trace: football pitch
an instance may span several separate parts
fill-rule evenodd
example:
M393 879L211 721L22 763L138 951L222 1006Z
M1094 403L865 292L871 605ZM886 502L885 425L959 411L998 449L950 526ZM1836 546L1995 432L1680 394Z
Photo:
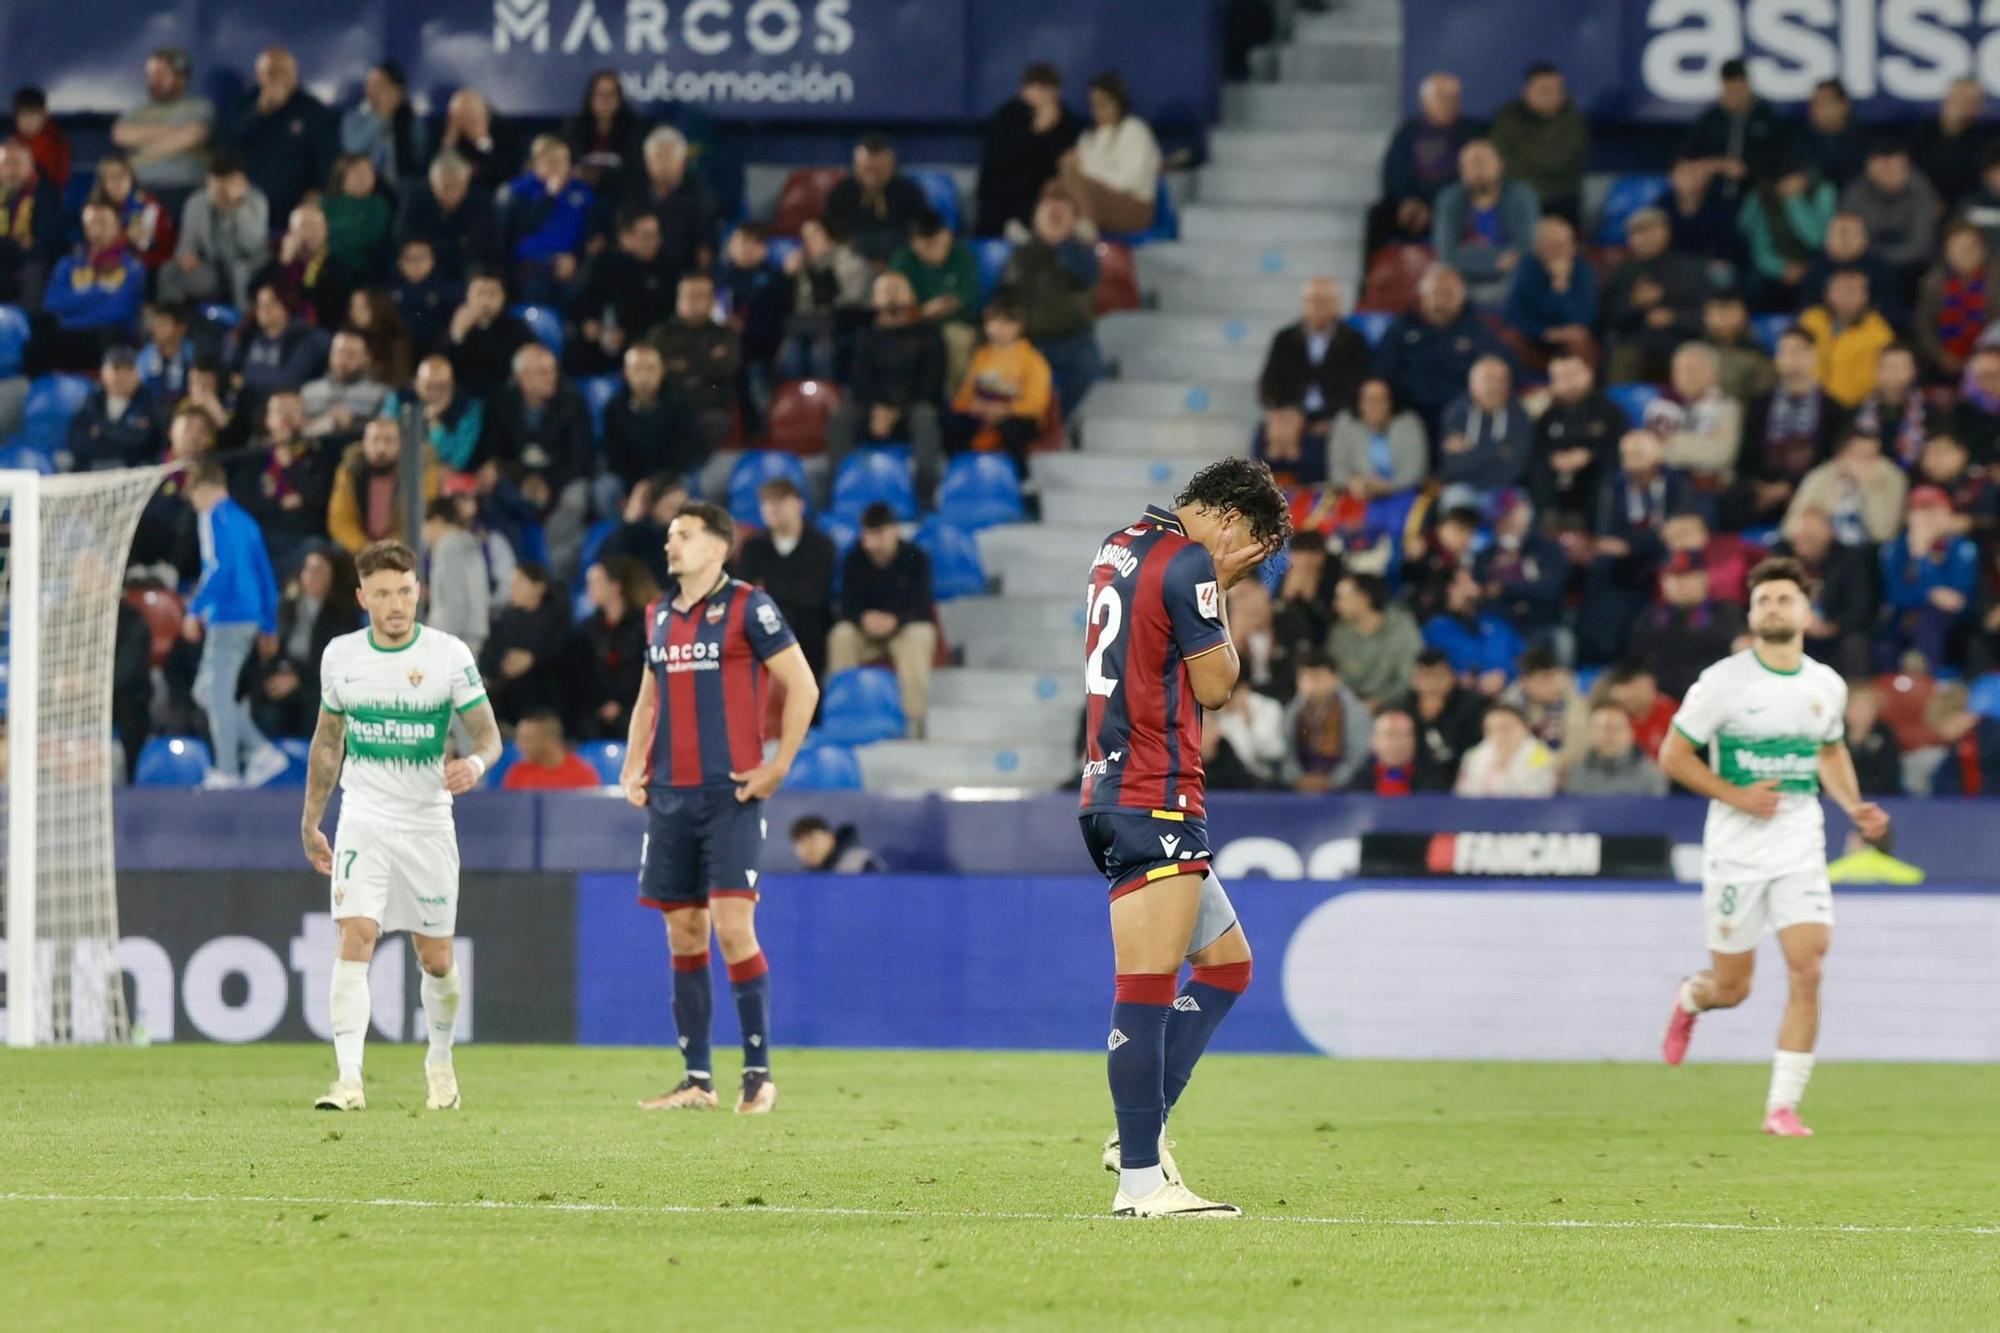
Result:
M372 1047L367 1112L338 1115L308 1109L330 1074L323 1046L0 1052L0 1305L11 1327L400 1328L1088 1328L1983 1329L2000 1324L2000 1067L1825 1065L1804 1107L1818 1138L1780 1142L1757 1134L1766 1067L1354 1063L1312 1058L1215 1056L1204 1062L1172 1129L1191 1186L1247 1209L1243 1222L1113 1221L1098 1151L1109 1124L1101 1055L781 1051L776 1114L640 1113L633 1100L669 1086L671 1055L626 1049L467 1047L459 1052L464 1110L424 1112L420 1047Z

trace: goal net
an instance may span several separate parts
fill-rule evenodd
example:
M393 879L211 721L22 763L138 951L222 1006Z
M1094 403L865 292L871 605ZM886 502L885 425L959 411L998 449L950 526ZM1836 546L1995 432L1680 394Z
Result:
M131 1038L117 947L119 943L111 793L115 772L111 721L116 628L127 558L139 517L168 469L149 468L55 476L0 470L0 510L5 510L4 550L0 550L0 665L6 728L4 790L1 794L0 933L5 939L7 1044L126 1042Z

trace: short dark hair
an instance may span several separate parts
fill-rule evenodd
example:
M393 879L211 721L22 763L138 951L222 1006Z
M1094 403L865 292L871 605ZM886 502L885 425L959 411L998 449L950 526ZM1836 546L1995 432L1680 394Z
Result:
M997 293L987 301L981 314L982 320L1001 318L1018 324L1024 322L1019 305L1011 292L1003 290Z
M553 708L543 706L526 710L519 720L519 724L525 724L530 722L545 723L555 727L560 736L564 731L560 714Z
M1448 655L1443 649L1428 645L1418 653L1414 660L1414 666L1421 668L1431 668L1441 666L1450 667L1451 663Z
M719 538L727 545L733 547L735 538L735 523L728 510L720 505L705 501L692 501L683 507L677 517L694 519L699 522L713 535Z
M615 220L616 229L621 235L629 231L641 222L650 219L657 221L657 215L648 209L636 207L627 207L618 211Z
M1379 574L1368 572L1354 572L1345 576L1376 612L1384 610L1390 602L1390 593L1387 581Z
M424 516L426 520L435 519L446 522L454 526L463 526L455 496L439 495L427 504Z
M1466 505L1459 505L1447 510L1439 519L1440 524L1452 524L1467 527L1476 530L1481 526L1482 516L1478 509Z
M870 132L859 138L858 147L864 152L874 155L887 151L893 151L894 146L888 136L880 132Z
M734 230L748 239L760 242L768 242L769 234L768 228L762 223L755 220L746 220L737 224Z
M1193 475L1175 498L1176 507L1193 505L1217 514L1234 511L1249 524L1251 537L1264 545L1267 551L1275 551L1289 542L1293 533L1289 504L1266 463L1242 457L1229 457L1210 464Z
M1907 155L1909 150L1901 136L1889 133L1883 133L1872 139L1868 149L1868 158L1883 158Z
M468 288L473 282L490 281L500 284L504 290L508 284L505 274L497 268L489 265L475 265L466 272L466 283Z
M370 543L359 552L355 561L357 575L363 579L376 572L414 573L417 567L416 557L412 549L401 541L386 539Z
M176 321L185 327L191 325L192 321L191 311L183 304L175 302L160 301L152 304L150 313L157 316L165 316Z
M1122 75L1114 71L1105 71L1099 73L1090 80L1089 89L1096 92L1101 92L1112 98L1117 104L1121 118L1131 113L1131 98L1128 86Z
M520 560L515 566L516 571L531 582L546 587L551 583L551 573L543 563L533 560Z
M398 248L398 254L414 246L421 247L435 254L435 245L428 236L413 233L405 237L401 242Z
M225 149L217 149L209 155L206 174L212 177L221 178L244 173L246 169L242 158L231 150Z
M760 485L757 492L759 500L774 500L796 498L803 498L800 489L790 478L780 476L771 478Z
M913 237L928 238L934 236L941 232L948 232L950 228L941 215L931 208L924 208L913 216L909 226L909 232Z
M1328 554L1326 539L1318 531L1308 530L1299 530L1294 532L1289 544L1289 549L1292 554L1315 553L1323 556Z
M1518 674L1524 677L1560 667L1562 663L1553 650L1545 645L1538 645L1525 650L1518 662Z
M1561 69L1552 62L1545 59L1536 59L1528 65L1523 76L1524 82L1548 75L1561 75Z
M12 102L13 110L17 113L24 111L47 111L47 99L45 91L40 86L24 85L14 93Z
M1837 78L1825 78L1815 84L1813 92L1827 91L1836 95L1844 102L1851 101L1850 95L1841 80Z
M1298 649L1294 661L1294 670L1300 672L1311 669L1321 669L1338 672L1338 667L1334 658L1323 646L1308 642Z
M1804 565L1798 559L1787 556L1766 558L1753 567L1745 581L1746 598L1754 594L1756 589L1766 583L1785 581L1793 582L1803 593L1809 589L1808 577Z
M863 530L876 530L899 526L899 521L893 508L887 502L877 501L866 506L861 515L860 525Z
M798 818L790 825L788 837L793 842L804 836L814 833L831 833L832 829L827 820L817 814L808 814Z
M1790 339L1797 339L1803 341L1810 347L1815 345L1811 335L1794 323L1787 326L1779 332L1774 340L1774 347Z
M1748 77L1747 64L1742 58L1733 58L1724 62L1720 68L1719 76L1722 81L1746 81Z
M1054 87L1060 89L1062 81L1060 71L1053 63L1045 61L1036 61L1029 64L1024 68L1020 80L1021 86L1033 86Z

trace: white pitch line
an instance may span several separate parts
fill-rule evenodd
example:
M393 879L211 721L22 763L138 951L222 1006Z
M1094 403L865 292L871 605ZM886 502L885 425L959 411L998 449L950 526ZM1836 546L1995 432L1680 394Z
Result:
M774 1205L713 1206L628 1204L582 1201L445 1200L274 1195L242 1196L189 1194L161 1195L18 1193L0 1193L0 1203L79 1205L106 1204L179 1205L304 1206L423 1210L532 1212L656 1216L781 1216L941 1221L1117 1222L1107 1213L999 1212ZM1796 1224L1657 1219L1400 1218L1247 1214L1246 1222L1349 1228L1472 1228L1513 1230L1693 1231L1739 1233L2000 1236L2000 1224Z

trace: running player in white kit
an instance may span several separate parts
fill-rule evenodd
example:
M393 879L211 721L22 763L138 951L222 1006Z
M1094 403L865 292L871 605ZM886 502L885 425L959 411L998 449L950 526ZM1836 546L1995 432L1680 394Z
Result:
M1889 817L1878 805L1864 801L1843 733L1847 686L1832 669L1805 656L1802 639L1813 614L1804 570L1796 560L1778 557L1760 563L1748 577L1752 646L1710 666L1685 696L1661 751L1660 766L1672 780L1710 800L1704 834L1703 902L1712 967L1686 979L1680 986L1662 1049L1669 1065L1683 1062L1699 1012L1739 1005L1750 992L1756 949L1767 928L1775 930L1789 970L1790 994L1781 1024L1763 1131L1778 1136L1811 1136L1796 1112L1811 1072L1819 1018L1819 986L1833 921L1820 793L1823 789L1871 842L1888 833Z
M311 748L301 835L308 861L330 878L331 910L339 933L330 989L330 1015L339 1077L314 1104L323 1110L365 1110L361 1059L370 1018L369 964L382 932L407 931L423 972L420 993L430 1038L426 1060L427 1106L433 1110L456 1110L460 1101L451 1043L462 991L453 951L458 894L459 857L452 809L454 797L474 788L501 751L498 726L472 654L464 641L416 621L420 593L415 553L401 542L379 541L364 548L355 560L369 627L331 640L322 656L320 716ZM446 748L453 714L463 715L473 752L447 763ZM320 825L336 776L344 793L335 838L330 845Z

